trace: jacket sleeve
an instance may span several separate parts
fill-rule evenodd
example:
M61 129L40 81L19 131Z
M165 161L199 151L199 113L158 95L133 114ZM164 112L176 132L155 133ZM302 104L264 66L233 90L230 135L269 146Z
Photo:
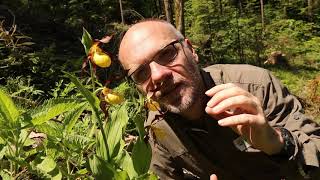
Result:
M162 140L160 139L155 137L157 133L153 133L153 130L149 130L151 131L148 131L149 143L152 149L152 157L150 166L150 170L154 172L157 176L158 175L161 180L174 179L183 179L183 171L181 167L177 164L170 152L166 147L166 146L162 145L159 140ZM150 111L148 114L148 118L144 125L146 129L146 127L151 127L152 125L152 121L156 118L157 115L160 115L156 112L154 112ZM157 126L159 129L158 125L162 123L160 121L154 125L153 126Z
M298 168L299 173L304 177L313 176L319 176L319 172L320 170L319 166L320 148L320 126L314 121L308 117L304 114L303 109L299 101L295 96L291 95L287 89L269 72L267 72L266 79L263 88L263 106L265 110L265 115L271 125L275 127L278 126L282 127L286 129L290 132L294 139L294 146L295 146L293 155L285 161L295 162Z
M152 151L152 159L150 167L151 171L158 175L161 180L171 180L169 179L176 180L183 179L184 175L182 170L183 169L178 166L170 155L170 153L163 147L157 144L153 144Z

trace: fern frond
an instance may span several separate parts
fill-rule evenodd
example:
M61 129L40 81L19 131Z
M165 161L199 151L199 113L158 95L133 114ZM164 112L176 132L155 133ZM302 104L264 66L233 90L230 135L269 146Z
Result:
M54 139L61 139L63 136L62 130L63 128L62 124L56 123L58 122L49 121L47 122L36 126L37 131L40 132L44 133L49 137L47 138Z
M70 133L72 129L76 123L76 122L79 118L81 114L87 107L87 103L83 103L79 104L76 108L75 106L74 110L68 112L65 117L64 121L65 131L66 133Z
M69 149L76 151L79 149L80 150L86 149L86 148L90 146L95 142L94 139L79 135L75 134L71 135L70 134L67 136L65 136L63 145L64 144L69 147Z
M74 109L74 107L78 105L80 102L74 99L50 99L44 103L44 105L35 110L31 113L32 120L31 121L33 125L39 125L67 111Z

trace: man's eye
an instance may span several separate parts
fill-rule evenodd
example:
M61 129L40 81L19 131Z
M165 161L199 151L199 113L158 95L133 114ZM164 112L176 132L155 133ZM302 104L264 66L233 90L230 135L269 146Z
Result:
M138 81L144 81L148 78L149 74L148 76L148 71L146 67L142 67L137 70L136 71L134 74L134 78Z
M170 46L166 48L161 51L156 58L157 63L164 65L165 65L171 62L175 57L177 52L176 51L175 47L171 46Z

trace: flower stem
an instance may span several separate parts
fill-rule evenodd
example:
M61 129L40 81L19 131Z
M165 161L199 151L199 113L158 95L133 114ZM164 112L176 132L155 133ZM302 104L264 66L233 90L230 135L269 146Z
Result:
M90 71L91 76L92 88L92 92L96 91L95 90L95 75L93 69L93 63L92 65L91 61L89 61Z

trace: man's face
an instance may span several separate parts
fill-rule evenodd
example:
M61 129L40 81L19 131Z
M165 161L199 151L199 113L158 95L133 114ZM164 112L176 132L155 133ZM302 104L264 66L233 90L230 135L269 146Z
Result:
M202 81L199 70L196 64L197 57L191 46L188 45L187 40L185 40L177 34L173 28L167 24L156 22L148 22L146 23L140 24L132 30L128 31L121 44L119 53L122 65L129 70L128 73L138 84L137 85L138 89L145 94L153 94L152 98L162 104L163 107L174 113L179 113L187 111L195 102L200 96L200 82Z

